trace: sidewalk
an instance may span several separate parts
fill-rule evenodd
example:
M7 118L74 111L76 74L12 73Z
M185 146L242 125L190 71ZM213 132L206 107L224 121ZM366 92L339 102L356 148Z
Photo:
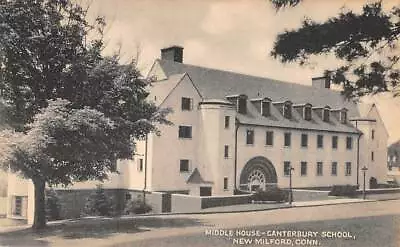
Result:
M347 204L360 203L377 202L380 200L370 199L365 200L358 198L338 198L334 199L315 201L300 201L298 202L294 201L291 206L289 203L280 203L258 204L247 204L218 207L204 209L200 212L188 213L173 213L151 214L142 215L124 216L117 218L95 217L90 217L78 219L71 219L49 222L48 225L50 225L79 224L83 222L97 222L101 221L105 222L109 221L111 222L116 219L121 220L155 218L166 219L175 216L183 216L213 214L235 213L246 212L251 212L273 210L290 208L301 207L313 207L330 205ZM16 226L0 227L0 233L10 232L29 228L28 224ZM392 199L396 201L400 199Z
M259 211L279 209L287 208L300 207L308 207L329 205L342 204L354 203L371 202L377 201L379 200L369 199L364 200L359 198L338 198L334 199L329 199L314 201L294 201L291 206L289 203L279 203L257 204L246 204L217 207L203 209L201 212L195 214L226 213L235 213L240 212Z

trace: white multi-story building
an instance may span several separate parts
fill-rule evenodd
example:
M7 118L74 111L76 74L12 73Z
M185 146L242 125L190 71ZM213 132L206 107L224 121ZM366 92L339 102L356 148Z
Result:
M385 182L387 170L387 132L375 105L359 105L346 99L337 91L330 89L330 82L324 78L313 78L311 86L290 83L225 71L183 64L183 48L175 46L161 50L161 58L155 61L148 75L151 80L148 99L163 108L170 108L174 111L167 117L174 125L159 125L160 135L150 133L146 139L136 142L136 152L133 159L118 161L119 174L113 174L108 182L103 185L107 189L115 189L127 191L157 191L205 196L214 195L233 195L235 189L251 191L271 185L276 185L283 188L289 186L289 173L292 172L292 183L294 188L319 188L342 184L362 185L363 175L360 168L367 166L367 186L371 177L375 177L380 183ZM96 182L88 182L74 185L72 190L93 189ZM16 192L17 186L9 186L9 206L15 205L13 197L22 192ZM10 175L11 185L15 178Z
M324 78L313 78L311 86L307 86L190 65L182 63L183 48L174 46L162 50L161 60L156 60L149 73L149 77L154 81L151 86L149 98L161 107L174 109L169 118L175 125L171 126L160 126L161 136L149 135L146 141L137 142L138 154L133 161L137 167L131 176L132 188L154 191L183 191L196 195L231 195L235 189L251 190L271 184L286 188L289 184L289 168L293 168L292 172L293 186L298 188L327 187L337 184L360 184L361 175L360 168L365 166L369 169L367 181L372 177L384 183L386 171L386 146L388 135L375 105L362 106L368 110L364 112L353 102L345 100L339 92L330 89L330 83Z

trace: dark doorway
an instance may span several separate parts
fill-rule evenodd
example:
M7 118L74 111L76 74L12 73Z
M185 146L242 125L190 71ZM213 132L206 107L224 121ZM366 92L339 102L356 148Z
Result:
M212 188L210 187L200 187L200 196L211 196L212 194Z

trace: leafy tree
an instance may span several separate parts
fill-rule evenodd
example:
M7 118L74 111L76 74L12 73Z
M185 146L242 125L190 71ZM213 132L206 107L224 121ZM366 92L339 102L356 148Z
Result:
M105 22L103 18L96 18L94 25L85 20L87 11L71 0L0 0L0 86L3 106L7 115L8 122L15 130L2 133L2 154L0 158L2 167L18 173L32 181L35 188L35 205L34 228L42 228L46 225L45 212L45 185L69 185L76 181L97 180L106 179L109 172L115 171L116 159L131 158L133 152L132 139L140 139L150 132L157 131L156 124L170 124L165 118L169 110L159 109L145 100L148 95L146 90L147 82L142 80L135 61L121 66L118 55L107 57L102 55L103 44L102 37Z
M302 23L300 29L286 30L277 36L271 55L283 63L295 62L303 65L307 64L311 57L326 54L332 54L342 62L338 67L325 71L325 75L329 77L333 83L342 85L344 95L349 98L357 98L369 94L392 91L396 97L400 94L400 77L399 62L400 56L398 46L400 35L400 6L394 6L389 12L383 10L381 1L363 5L361 13L356 13L350 10L342 9L338 15L320 23L307 18ZM270 0L278 10L285 7L293 7L300 4L303 0Z

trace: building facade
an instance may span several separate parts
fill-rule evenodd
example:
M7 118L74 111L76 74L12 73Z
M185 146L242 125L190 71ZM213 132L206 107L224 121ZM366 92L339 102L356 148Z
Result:
M293 188L326 188L331 186L348 184L361 185L361 168L365 166L369 169L367 173L367 186L372 176L380 183L386 182L387 164L387 133L376 106L372 105L361 107L355 103L344 99L340 92L332 90L329 81L324 78L313 78L311 86L307 86L225 71L183 64L183 47L174 46L161 50L161 58L155 61L148 75L150 83L148 100L163 108L170 108L173 112L167 117L174 125L159 125L159 134L151 133L143 140L135 141L136 151L131 160L118 160L117 167L119 174L112 174L109 181L103 182L104 189L117 189L122 191L183 193L197 196L233 195L236 190L253 191L271 186L288 187L291 173ZM29 187L8 186L10 216L15 210L16 197L22 195L29 197ZM73 185L69 190L92 190L98 182L92 181ZM9 183L17 183L15 176L10 176ZM21 192L15 188L26 190ZM32 205L27 209L32 211Z
M156 60L148 75L153 81L150 87L149 99L161 107L174 109L169 118L175 125L171 126L160 126L161 136L149 135L148 139L137 143L138 155L134 158L137 168L134 177L135 189L144 188L151 191L181 191L195 195L232 195L235 189L250 191L272 185L283 187L289 187L289 173L291 170L293 186L299 188L329 187L338 184L361 184L361 175L360 168L365 166L369 169L366 180L368 184L372 176L383 183L386 175L386 146L388 135L375 105L363 106L368 109L364 112L354 102L344 100L339 92L331 90L329 81L324 78L313 78L311 87L229 72L183 64L183 47L172 47L162 50L161 60Z

